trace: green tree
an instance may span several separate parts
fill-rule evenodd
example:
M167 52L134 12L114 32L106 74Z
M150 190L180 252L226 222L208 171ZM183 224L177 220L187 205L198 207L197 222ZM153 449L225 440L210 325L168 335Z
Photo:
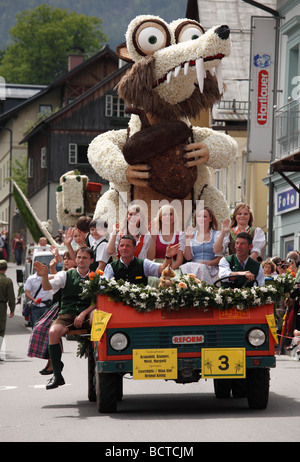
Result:
M9 30L13 41L6 48L0 67L0 75L4 77L7 83L48 84L59 76L67 71L67 56L69 51L81 50L86 58L98 52L107 40L107 36L102 32L101 19L80 14L65 9L55 8L44 4L30 10L25 10L17 15L17 24Z
M27 156L22 156L14 159L11 165L11 177L9 177L5 178L6 181L10 181L12 179L16 182L24 194L27 194L27 163L28 161Z

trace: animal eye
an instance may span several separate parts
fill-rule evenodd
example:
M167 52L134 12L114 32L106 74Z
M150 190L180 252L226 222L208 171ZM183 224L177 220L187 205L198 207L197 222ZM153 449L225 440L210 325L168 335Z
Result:
M199 37L203 35L204 31L201 26L194 23L187 23L180 26L176 32L177 43L185 42L191 40L195 40L199 38Z
M150 55L162 48L169 45L170 40L170 36L164 25L157 23L157 24L152 21L148 21L141 24L136 31L134 35L134 39L137 50L140 54L145 55Z

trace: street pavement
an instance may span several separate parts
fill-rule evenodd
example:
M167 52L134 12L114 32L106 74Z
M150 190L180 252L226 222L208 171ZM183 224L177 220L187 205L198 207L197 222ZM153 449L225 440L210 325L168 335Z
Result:
M172 381L154 380L133 380L128 377L124 378L124 396L116 414L99 414L94 403L87 401L87 360L76 356L77 342L64 340L64 349L63 360L65 365L63 373L67 385L54 390L46 390L45 386L49 377L40 375L38 371L44 367L46 361L26 356L31 329L26 327L18 304L14 318L7 320L7 330L5 340L5 361L0 361L0 442L102 442L103 447L111 447L111 443L150 442L170 442L184 444L188 442L278 442L300 441L300 404L299 383L300 361L294 361L286 356L277 357L277 367L271 370L270 396L267 410L248 410L247 399L233 399L217 400L214 395L212 380L201 380L197 383L181 385ZM16 265L10 263L7 275L15 281Z

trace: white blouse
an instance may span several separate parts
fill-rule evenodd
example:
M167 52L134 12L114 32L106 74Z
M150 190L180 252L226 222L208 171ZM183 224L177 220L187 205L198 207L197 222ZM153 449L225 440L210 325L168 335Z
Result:
M261 254L261 250L265 247L266 243L266 239L265 234L261 228L257 227L254 232L253 235L253 239L252 243L253 247L251 250L251 254L253 252L257 252L259 257ZM228 232L225 236L223 240L223 254L225 254L230 241L230 233ZM231 229L233 229L233 231L237 231L238 227L236 227ZM249 226L247 226L246 231L246 233L249 228Z

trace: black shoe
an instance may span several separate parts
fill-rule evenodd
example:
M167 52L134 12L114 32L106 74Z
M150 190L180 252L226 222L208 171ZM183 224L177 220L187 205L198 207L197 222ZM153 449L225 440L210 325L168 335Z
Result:
M40 371L38 372L42 375L49 375L53 374L53 370L49 370L46 368L45 368Z
M38 372L42 375L49 375L53 374L53 370L50 370L46 368L45 368L40 371ZM61 362L61 371L63 370L64 364L65 363Z
M58 378L54 376L48 381L48 385L47 383L46 388L48 390L50 389L54 389L65 384L64 378L62 376Z

